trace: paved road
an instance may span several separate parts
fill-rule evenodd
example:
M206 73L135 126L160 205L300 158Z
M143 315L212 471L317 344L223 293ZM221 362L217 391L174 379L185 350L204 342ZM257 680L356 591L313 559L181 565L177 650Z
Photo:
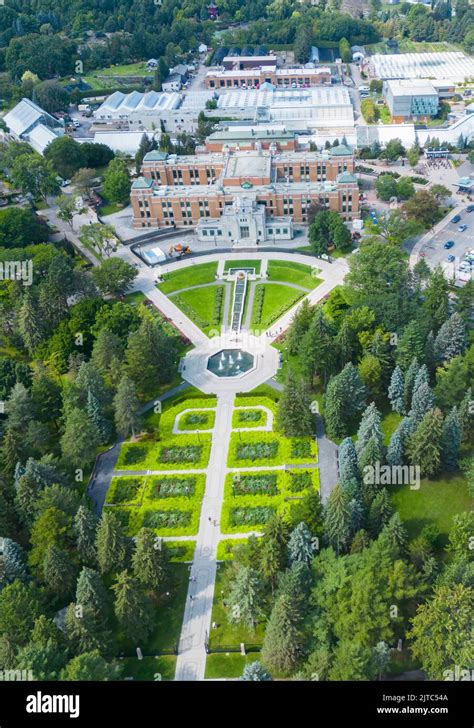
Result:
M227 456L232 426L232 416L233 394L223 393L218 395L215 425L208 469L208 474L201 512L200 526L197 538L194 561L190 576L197 581L190 581L182 628L175 676L175 680L204 680L206 659L205 638L210 631L213 599L217 565L216 558L220 529L219 520L222 507Z
M466 213L466 205L460 205L450 212L433 230L426 234L412 250L409 263L413 266L420 257L420 252L428 265L433 268L440 264L449 278L453 278L456 269L466 252L474 248L474 213ZM444 245L449 239L455 242L454 246L448 250L444 249ZM452 224L451 219L457 214L461 215L461 222ZM468 227L464 232L458 232L458 226L465 223ZM452 264L446 260L450 254L455 255L455 260Z

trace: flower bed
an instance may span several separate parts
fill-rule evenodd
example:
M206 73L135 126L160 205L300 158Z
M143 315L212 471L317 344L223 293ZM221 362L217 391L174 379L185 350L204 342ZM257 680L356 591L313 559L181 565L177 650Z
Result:
M237 444L235 451L236 460L246 461L271 460L275 459L277 455L279 446L278 441L272 440L273 441L261 442L241 442Z
M178 429L185 430L210 430L214 427L215 417L215 411L197 410L192 412L186 412L178 421Z
M166 541L165 545L171 562L189 562L193 560L196 545L195 541Z
M178 465L182 463L189 464L194 464L199 462L202 456L202 446L198 445L189 445L181 446L176 444L176 445L167 446L160 448L157 460L158 463L172 463Z
M259 495L263 494L270 495L277 495L279 491L277 485L278 475L275 471L271 473L259 473L242 475L239 473L233 475L232 482L232 491L234 496L241 495Z
M192 515L192 511L172 510L167 511L155 510L148 510L143 513L142 527L157 529L175 529L189 525Z
M287 438L277 432L263 432L259 431L242 433L236 432L231 434L228 463L229 468L241 468L265 465L303 464L311 463L317 461L317 443L312 437L294 438Z
M293 503L309 491L319 489L319 471L316 467L309 470L300 469L251 472L227 473L224 491L224 502L221 514L221 532L230 534L242 532L263 530L266 521L257 521L254 517L266 517L267 512L259 509L270 508L284 517L288 516ZM240 494L235 492L236 476L240 477L238 483L252 483L257 479L276 486L276 493L274 487L269 491ZM242 521L241 510L246 511L250 509L250 521ZM235 514L237 508L237 517Z
M196 487L196 476L189 477L173 476L162 478L153 478L151 482L152 484L149 490L149 499L160 499L174 497L183 497L190 498L194 496Z
M276 508L271 506L258 506L254 507L238 507L230 509L230 515L229 519L231 526L254 526L264 524L274 516L276 512Z

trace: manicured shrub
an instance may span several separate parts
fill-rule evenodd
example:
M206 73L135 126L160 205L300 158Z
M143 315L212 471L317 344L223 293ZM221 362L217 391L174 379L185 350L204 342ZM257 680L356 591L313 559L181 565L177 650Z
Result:
M311 441L308 439L293 439L291 442L291 458L311 458Z
M142 485L142 480L135 478L120 478L117 479L113 494L113 503L119 503L137 500L140 489Z
M259 422L263 416L263 412L260 410L239 410L238 413L238 422Z

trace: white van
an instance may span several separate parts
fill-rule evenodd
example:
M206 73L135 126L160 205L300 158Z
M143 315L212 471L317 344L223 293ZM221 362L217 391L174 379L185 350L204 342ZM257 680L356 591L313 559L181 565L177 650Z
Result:
M359 92L363 92L368 93L370 89L369 88L368 86L360 86L359 88Z

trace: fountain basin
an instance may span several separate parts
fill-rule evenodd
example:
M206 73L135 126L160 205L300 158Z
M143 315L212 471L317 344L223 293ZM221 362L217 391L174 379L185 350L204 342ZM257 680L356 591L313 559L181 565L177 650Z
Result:
M210 372L219 377L233 377L241 375L251 370L254 366L254 356L247 352L239 349L226 349L220 351L209 357L207 364L207 368Z

